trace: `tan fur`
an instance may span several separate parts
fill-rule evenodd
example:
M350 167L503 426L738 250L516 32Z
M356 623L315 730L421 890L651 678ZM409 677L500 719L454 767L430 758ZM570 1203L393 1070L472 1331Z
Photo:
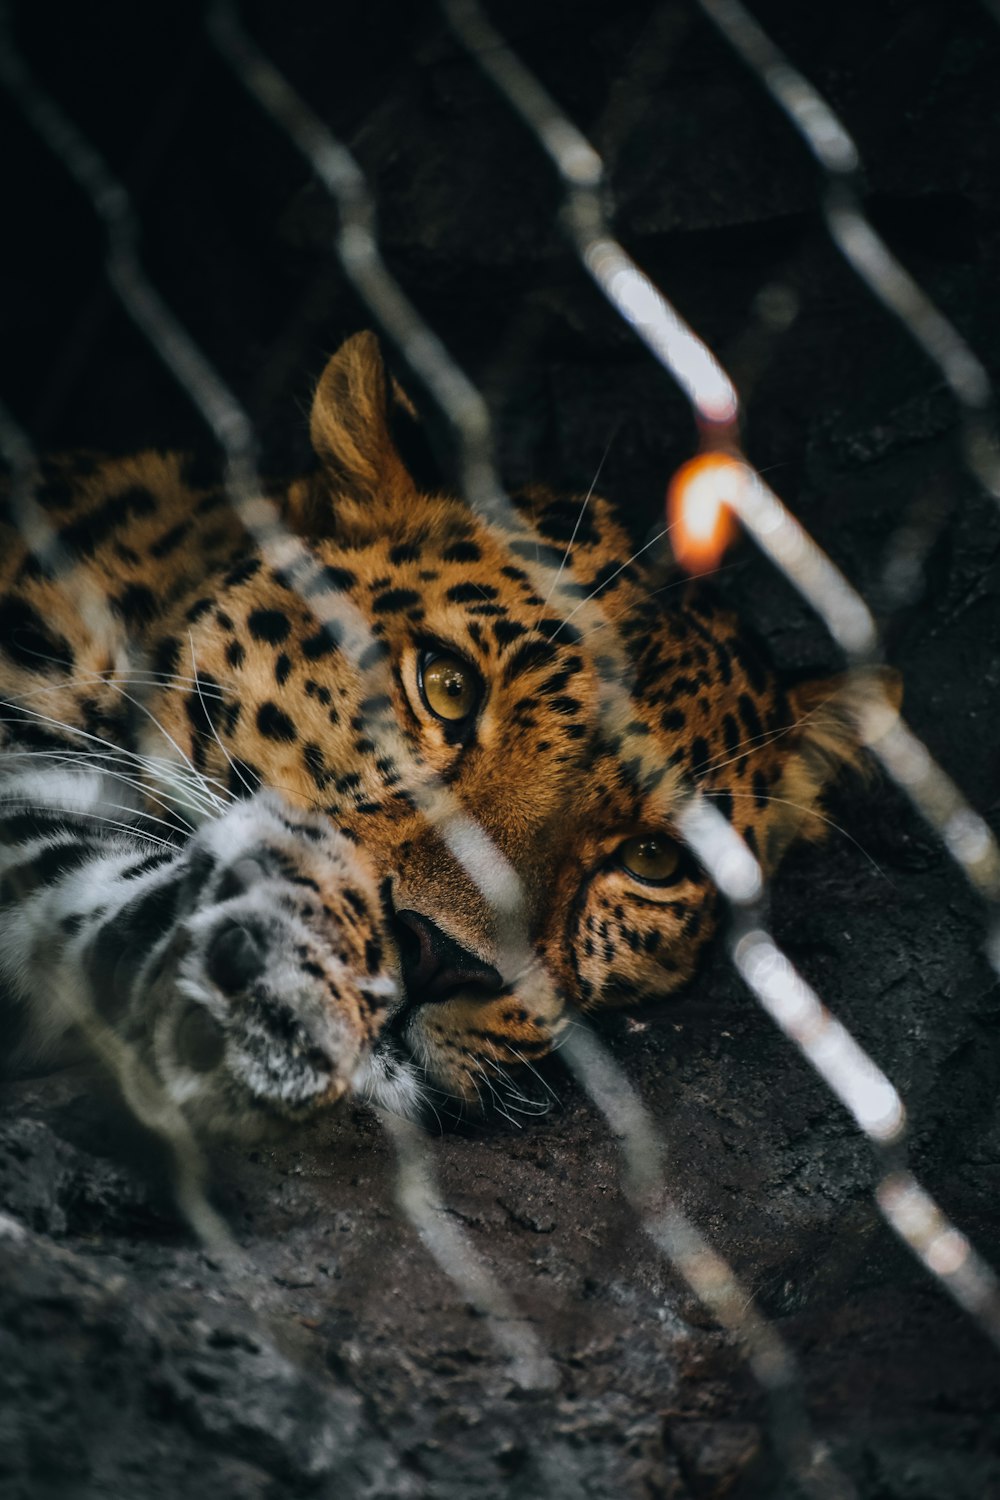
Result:
M735 619L694 590L655 595L663 582L629 559L631 544L607 501L592 498L562 576L581 596L596 591L621 635L591 626L582 640L567 622L568 609L539 596L534 559L549 550L552 581L580 504L537 485L515 498L525 523L521 537L501 536L453 496L420 494L391 442L387 402L406 399L389 382L371 334L350 339L326 366L309 421L318 471L281 488L274 497L384 653L361 674L344 650L324 650L310 605L263 563L219 492L186 484L178 456L149 454L99 464L48 501L50 521L77 547L76 579L90 582L111 605L121 630L110 642L89 636L64 584L33 573L19 537L9 532L3 552L3 597L34 612L56 645L69 643L70 669L17 652L0 655L0 690L5 698L133 750L128 657L139 674L153 662L168 679L146 692L140 747L167 756L171 742L203 772L240 795L256 777L302 806L322 810L364 851L394 910L417 910L482 961L500 965L505 934L492 908L406 781L414 773L475 821L521 884L533 954L511 992L486 1001L472 994L413 1008L402 1040L436 1088L471 1102L484 1075L545 1053L568 1005L635 1004L670 992L690 979L716 919L709 881L688 858L670 886L642 886L615 862L623 839L652 830L671 838L670 798L690 776L725 809L771 871L792 838L816 834L818 797L836 767L856 759L848 709L822 684L785 693L744 640ZM473 737L459 746L422 703L418 682L421 652L430 643L461 654L479 673L485 693ZM617 638L634 678L634 726L609 734L602 722L599 659ZM667 774L655 795L640 783L652 765ZM96 545L80 544L89 517L101 533ZM508 675L529 645L538 659Z

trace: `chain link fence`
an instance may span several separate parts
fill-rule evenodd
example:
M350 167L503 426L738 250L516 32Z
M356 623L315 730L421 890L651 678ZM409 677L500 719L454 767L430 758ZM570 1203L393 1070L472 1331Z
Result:
M443 21L553 165L565 195L560 218L584 272L689 401L702 452L718 457L710 504L729 511L824 624L859 686L858 735L932 828L983 904L986 958L1000 970L1000 853L989 827L882 692L870 669L885 657L871 608L743 453L740 396L715 354L616 238L611 222L614 174L473 0L443 0ZM816 1072L875 1150L874 1197L879 1211L924 1269L999 1346L1000 1292L994 1272L908 1164L905 1148L912 1121L886 1072L824 1003L772 935L764 878L755 857L708 801L689 787L678 827L730 906L728 954L751 995ZM267 559L289 573L321 626L335 625L357 663L372 641L363 622L336 594L317 586L317 565L264 496L255 423L189 329L173 313L145 264L139 213L127 190L44 81L44 61L29 64L7 16L0 75L15 106L81 189L107 234L107 280L128 316L197 410L223 454L229 499ZM560 1055L621 1147L620 1186L648 1238L745 1357L767 1400L767 1442L774 1455L773 1492L838 1497L866 1492L817 1434L805 1395L804 1355L779 1334L743 1280L675 1198L663 1132L612 1048L579 1022L560 1037ZM458 483L471 504L501 528L512 521L495 462L489 405L393 275L380 246L376 200L359 163L246 28L235 5L218 0L206 12L207 37L274 131L293 144L334 207L330 254L365 308L368 321L386 336L453 443ZM992 391L983 365L880 238L864 212L858 151L836 115L740 5L704 0L701 8L762 83L816 158L828 184L820 200L831 236L847 262L935 364L960 413L959 458L985 493L1000 497L1000 463L992 423ZM461 1301L478 1311L514 1388L526 1394L558 1390L562 1376L537 1319L520 1309L518 1284L501 1282L434 1178L434 1147L412 1127L387 1116L382 1121L397 1161L397 1202ZM179 1203L230 1284L251 1273L246 1251L208 1199L200 1146L149 1078L137 1088L135 1064L95 1015L81 1019L140 1120L164 1138L174 1155ZM512 871L401 742L385 746L494 909L513 922L522 904ZM74 586L34 495L40 464L10 392L0 415L0 443L13 477L14 513L35 554ZM901 609L918 596L949 511L915 509L896 529L884 565L889 605ZM631 58L646 97L658 88L679 23L672 9L655 12ZM593 630L613 622L597 598L583 606L542 575L538 589ZM606 686L610 731L628 719L627 676L618 671ZM537 1439L530 1456L552 1494L567 1477ZM678 526L697 524L689 509L705 499L690 488L679 496ZM248 1297L246 1315L266 1338L265 1305ZM101 599L87 596L78 603L100 631ZM525 947L526 934L513 930L512 951ZM12 1238L29 1254L23 1230L11 1227ZM665 547L663 527L646 546Z

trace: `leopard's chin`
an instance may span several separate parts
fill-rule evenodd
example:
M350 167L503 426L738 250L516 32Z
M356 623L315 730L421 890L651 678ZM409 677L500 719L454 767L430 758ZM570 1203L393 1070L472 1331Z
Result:
M421 1070L400 1041L391 1034L384 1033L355 1069L351 1086L355 1096L391 1113L416 1122L424 1122L428 1112L427 1087L421 1080Z

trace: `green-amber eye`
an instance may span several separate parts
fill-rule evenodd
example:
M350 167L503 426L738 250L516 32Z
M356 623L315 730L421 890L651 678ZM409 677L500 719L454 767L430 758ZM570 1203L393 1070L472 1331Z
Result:
M676 844L663 836L643 834L626 840L618 849L618 860L622 868L629 874L638 879L651 884L665 884L677 876L681 865L681 850Z
M421 658L419 676L421 694L428 709L441 720L454 723L468 719L476 710L480 700L482 688L481 680L475 670L459 656L444 652L428 652Z

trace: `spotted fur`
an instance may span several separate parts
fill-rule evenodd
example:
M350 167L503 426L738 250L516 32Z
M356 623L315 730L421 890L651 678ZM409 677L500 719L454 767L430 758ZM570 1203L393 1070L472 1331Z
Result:
M550 1049L571 1008L641 1003L688 982L717 919L707 877L679 847L668 881L650 885L621 865L622 844L646 833L675 848L671 815L691 781L710 795L771 870L792 837L816 830L816 802L833 766L851 754L846 718L824 683L784 692L729 613L643 569L610 506L533 487L516 497L518 520L487 522L452 495L419 491L392 437L393 416L411 411L386 375L373 337L359 334L329 361L310 413L316 470L271 494L287 529L308 544L306 571L283 542L263 552L223 494L171 453L48 467L38 496L71 569L56 577L9 525L1 552L0 669L7 750L0 763L0 973L25 1019L29 1046L40 1050L71 1028L112 1033L200 1127L238 1132L267 1117L298 1118L352 1090L412 1112L425 1099L471 1108L506 1088L507 1069L533 1063ZM452 721L431 710L423 674L441 652L465 665L479 693L474 714ZM86 585L105 609L85 610Z

